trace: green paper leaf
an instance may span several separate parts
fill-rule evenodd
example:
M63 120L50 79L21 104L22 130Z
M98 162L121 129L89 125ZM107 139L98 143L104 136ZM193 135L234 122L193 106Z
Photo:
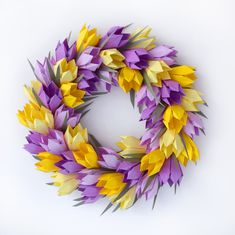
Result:
M125 187L122 191L113 201L113 203L114 203L123 197L132 187L130 189L129 186L128 185L126 186Z
M154 209L156 202L156 201L160 187L160 185L158 185L158 187L156 195L155 194L152 207L152 211Z
M131 103L134 109L135 105L135 92L132 88L130 91L130 97Z
M90 106L93 102L89 102L91 103L84 103L74 108L74 111L77 113L82 113L86 108Z
M85 110L81 115L81 120L88 112L92 109L87 109L89 110Z
M193 112L207 119L209 118L201 111L198 112Z
M41 106L45 106L38 95L37 94L35 90L33 89L35 88L32 88L32 92L34 96L37 101L37 103Z
M153 96L156 100L157 99L156 95L153 89L147 74L144 70L143 74L144 78L145 85L146 83L147 88Z
M86 202L82 201L74 205L73 206L73 207L77 207L82 205Z
M114 204L110 203L108 205L101 214L101 216L110 209L113 205Z
M91 134L89 134L89 141L93 147L97 150L98 150L98 148L102 146L95 137Z

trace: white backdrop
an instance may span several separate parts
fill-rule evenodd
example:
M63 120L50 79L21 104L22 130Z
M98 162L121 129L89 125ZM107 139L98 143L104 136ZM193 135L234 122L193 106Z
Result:
M144 0L140 1L126 0L111 1L99 0L94 1L62 0L47 1L0 0L0 76L1 81L0 98L1 111L0 120L1 126L0 189L0 235L94 234L157 234L192 235L223 234L230 235L235 234L234 204L235 198L234 168L235 164L234 147L235 132L234 89L235 84L234 69L234 32L234 0L197 0L193 1L185 0ZM72 207L74 195L59 197L55 194L57 189L46 185L50 180L48 175L35 170L33 158L21 148L25 142L26 129L19 124L16 118L17 109L22 108L26 100L23 94L23 85L28 83L34 78L26 59L33 61L41 59L56 46L58 40L67 36L72 29L74 40L84 22L98 27L102 33L113 25L125 25L133 22L136 27L148 25L153 28L153 34L157 36L159 42L174 45L179 52L179 62L197 66L199 79L196 85L205 95L210 108L204 110L210 119L205 122L207 137L201 136L197 142L201 151L201 159L196 166L190 165L184 172L185 176L175 196L172 188L166 187L160 192L155 210L151 210L151 202L140 201L130 210L107 214L102 217L98 216L105 206L107 201L76 208ZM90 131L98 137L103 144L113 147L119 135L133 135L140 136L145 129L138 122L138 112L132 109L128 97L116 88L111 95L98 99L85 121Z

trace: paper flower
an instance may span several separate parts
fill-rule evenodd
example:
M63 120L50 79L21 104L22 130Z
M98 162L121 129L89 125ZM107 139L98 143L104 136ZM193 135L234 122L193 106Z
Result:
M132 136L121 136L122 140L116 144L122 151L118 153L124 157L133 154L141 154L145 153L145 147L141 145L140 144L140 140Z
M30 132L30 133L26 138L28 142L24 147L27 151L33 154L37 154L41 152L48 152L59 155L68 150L64 140L64 137L63 132L51 129L50 129L48 134L46 135L41 134L36 132Z
M162 82L162 86L160 90L161 98L161 99L169 105L176 104L181 104L181 100L184 95L184 92L182 88L179 83L176 82L171 80L166 80Z
M169 72L172 69L163 61L149 61L149 65L146 69L147 74L150 81L153 85L160 87L162 86L162 80L166 80L171 79Z
M183 127L184 126L186 125L187 119L187 114L183 108L179 105L171 105L170 107L169 105L164 113L163 118L163 122L167 128L168 129L174 131L175 133L179 133Z
M57 172L52 175L53 182L53 186L54 185L58 187L59 187L58 194L59 195L61 196L66 195L71 193L78 187L79 183L79 181L77 179L77 175L75 174L71 174L65 175L58 172Z
M133 89L136 91L138 91L139 90L141 86L143 81L143 77L139 71L137 70L132 69L127 67L121 69L118 77L118 81L119 85L126 93Z
M79 150L79 145L88 141L88 138L87 129L83 128L80 123L74 128L70 128L72 127L68 126L64 136L65 138L66 143L69 149L73 151Z
M81 99L84 97L85 93L86 92L77 88L77 84L75 83L65 83L67 84L62 84L62 86L60 88L62 93L63 99L64 104L65 104L69 107L73 108L80 105L85 102Z
M98 168L99 166L97 162L98 158L98 157L92 145L85 143L81 143L79 144L79 148L77 151L73 151L74 157L76 161L76 162L80 164L86 168L90 169L91 168Z
M125 62L127 65L129 67L133 69L141 70L148 67L148 61L152 59L152 57L150 53L148 53L148 51L142 48L138 48L136 49L132 49L124 51L123 50L123 54L125 57Z
M102 62L102 60L99 56L100 50L100 48L88 46L79 57L76 62L79 68L82 69L86 69L92 71L98 70L96 69L99 68Z
M148 176L151 176L159 172L160 171L163 164L165 160L165 156L163 152L159 149L157 149L147 154L141 159L141 163L140 170L143 171L148 171Z
M32 103L28 104L26 104L23 111L21 111L19 110L18 114L18 118L22 125L26 126L27 127L32 130L36 131L43 134L47 134L48 132L48 128L54 128L54 120L51 111L46 108L42 106L38 106Z
M68 62L67 61L65 58L57 62L54 67L54 72L56 75L58 68L60 72L60 83L63 84L69 83L76 79L77 77L77 75L78 69L76 65L75 60L72 60Z
M37 155L40 160L39 162L35 164L37 168L38 169L45 172L55 172L59 170L60 170L60 168L56 166L55 167L55 162L56 163L62 160L62 157L59 156L48 152L42 152L38 154Z
M102 214L114 206L113 211L130 208L143 197L147 200L153 198L153 209L159 190L165 185L178 187L183 177L182 166L186 166L189 161L196 163L199 158L199 152L194 139L200 132L204 133L204 127L201 119L206 116L200 109L199 105L206 104L200 92L193 88L196 77L194 67L179 64L176 60L177 52L174 47L156 44L155 38L150 35L151 29L147 27L139 29L132 33L128 32L128 26L119 26L113 27L101 37L95 28L89 29L85 24L80 31L77 41L71 41L70 37L58 42L53 55L48 54L42 62L36 61L36 66L29 62L36 80L32 81L30 86L25 86L24 90L29 102L17 115L21 123L30 129L27 139L27 144L23 147L37 159L36 167L40 170L51 174L52 182L47 184L58 186L58 195L65 195L75 191L79 195L74 206L78 206L88 203L93 203L102 198L108 198L110 202ZM138 120L144 122L145 130L141 137L127 136L121 136L117 150L105 146L81 125L83 118L88 112L88 108L96 98L111 91L114 86L120 87L124 92L129 93L132 106L138 109L140 116Z
M132 34L131 33L131 38L133 38L132 43L133 41L133 46L129 46L132 48L143 48L147 50L150 50L157 46L154 43L156 39L155 37L150 37L149 35L151 31L151 28L149 27L144 27L146 28L141 28L137 30Z
M100 55L103 61L103 65L104 64L108 67L115 69L119 69L120 68L125 67L125 63L123 62L125 58L117 49L106 49L101 51Z
M102 195L106 195L109 196L118 195L123 189L126 185L127 184L123 182L123 174L119 173L105 173L100 176L96 185L99 189L100 187L101 189L99 193Z
M148 52L153 56L154 59L158 60L163 61L168 65L174 65L176 63L175 59L177 52L174 48L174 47L169 46L165 45L160 45L162 46L158 46Z
M116 26L114 27L112 27L100 40L100 45L104 44L103 49L118 48L125 46L127 44L128 40L130 34L126 33L123 32L124 28L125 27Z
M172 79L176 81L183 87L191 87L194 82L196 79L195 73L195 69L194 68L190 66L183 65L181 66L177 66L172 68L169 73L170 73L171 80Z
M81 50L80 49L84 50L85 49L89 46L96 46L98 44L100 37L100 35L97 35L97 31L96 28L94 28L90 30L89 29L85 24L80 31L79 34L78 38L76 42L77 51Z

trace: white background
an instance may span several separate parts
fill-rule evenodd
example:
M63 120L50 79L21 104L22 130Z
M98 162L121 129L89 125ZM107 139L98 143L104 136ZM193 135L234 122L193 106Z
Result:
M95 234L157 234L192 235L223 234L230 235L235 234L235 180L234 175L235 161L234 148L235 132L234 89L235 85L234 66L234 39L235 5L233 0L212 1L200 0L191 1L187 0L143 0L139 1L125 0L114 1L92 0L81 1L77 0L52 1L44 0L36 1L0 0L0 77L1 81L0 98L1 113L0 118L1 129L0 184L0 235ZM22 149L27 130L19 124L16 118L17 109L22 108L26 100L23 94L23 85L28 83L34 78L26 59L28 58L33 62L37 59L42 60L47 53L56 46L58 40L67 36L72 29L74 40L84 22L96 26L102 33L113 25L125 25L133 22L136 27L148 25L152 27L159 43L174 45L179 52L179 62L196 66L198 77L197 87L204 93L209 105L208 109L203 108L210 119L205 122L207 137L202 136L197 140L201 153L201 158L197 166L191 165L184 171L185 176L175 196L172 188L165 187L160 192L155 210L151 210L152 202L139 201L133 209L99 216L108 201L102 201L98 203L77 208L72 207L75 195L60 197L56 196L56 188L46 185L50 180L48 175L35 170L33 158ZM98 100L84 122L91 132L97 136L104 145L114 147L119 135L133 135L140 136L144 130L143 125L138 123L138 112L132 109L128 97L116 88L113 93Z

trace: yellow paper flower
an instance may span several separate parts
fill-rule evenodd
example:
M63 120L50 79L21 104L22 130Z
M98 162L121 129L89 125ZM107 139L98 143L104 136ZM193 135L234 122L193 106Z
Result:
M199 92L193 89L184 89L185 96L183 96L182 101L182 105L186 111L199 111L198 107L196 106L199 104L203 104L204 102L201 97Z
M175 80L176 81L183 87L191 87L195 80L196 80L195 71L194 67L183 65L179 66L177 66L172 68L169 73L170 73L171 79Z
M94 28L90 30L89 30L88 26L87 28L85 23L80 31L76 44L77 50L78 52L81 48L83 50L85 49L89 46L96 46L98 44L100 37L100 35L97 35L97 30L98 29Z
M79 184L79 182L76 174L67 174L67 175L56 172L51 176L53 179L53 185L54 185L59 187L58 194L60 196L66 195L71 193L75 190L76 190Z
M122 140L116 144L122 151L118 153L125 158L128 158L128 155L135 154L144 154L145 152L145 147L141 145L140 144L140 140L132 136L121 136Z
M98 162L98 157L92 145L85 143L80 143L79 146L79 150L75 151L73 151L74 159L75 157L76 162L89 169L92 168L98 168L99 166L97 160Z
M186 125L187 119L187 114L181 105L172 105L167 107L163 115L163 122L167 128L167 129L171 130L176 133L179 133L183 127L184 126Z
M101 188L100 193L101 195L105 195L109 196L118 195L123 190L126 185L127 184L123 182L124 177L123 174L119 173L105 173L100 176L96 185L97 187Z
M148 171L148 176L151 176L159 172L161 169L166 158L164 154L160 149L156 149L149 153L144 156L141 160L140 171Z
M160 150L165 153L166 158L167 158L174 153L174 155L178 158L180 154L181 154L184 149L184 145L183 144L180 136L178 135L180 134L175 134L175 132L170 130L166 130L166 132L161 136L160 141Z
M151 83L156 86L161 87L162 85L162 80L166 80L171 79L169 72L171 71L171 68L163 61L149 61L149 65L146 69L146 72Z
M183 132L182 137L184 140L186 149L184 148L180 155L178 157L179 161L185 166L187 165L188 160L195 162L199 159L199 152L197 147L193 140L186 134L184 133Z
M17 115L19 120L21 124L33 130L42 134L47 134L48 132L48 128L54 128L54 119L52 114L50 110L49 110L43 106L39 106L32 103L27 103L29 104L26 104L23 111L21 111L19 110Z
M63 98L63 102L69 107L73 108L85 102L81 99L84 97L85 93L86 92L77 88L77 84L75 83L65 83L67 84L62 84L60 88L62 93Z
M63 84L71 82L77 78L78 67L77 66L74 59L68 62L67 61L65 58L63 58L56 63L54 67L54 72L56 75L58 67L59 67L60 71L60 83Z
M124 62L123 62L125 58L117 49L109 49L105 50L102 50L100 54L101 59L102 57L103 62L106 66L114 69L118 69L126 66Z
M115 204L119 204L120 208L123 209L127 209L131 207L135 201L136 191L136 186L134 186L128 190L119 200L115 201ZM115 198L116 197L113 197L113 201Z
M131 48L145 48L146 50L150 50L156 47L156 44L154 43L156 39L155 37L150 37L149 35L152 29L149 27L144 28L146 29L139 28L141 29L137 29L132 35L131 33L131 37L136 36L134 35L140 34L131 42L135 42L135 45ZM136 45L136 43L138 40L139 42Z
M126 93L133 89L136 91L138 91L139 90L141 86L143 81L143 77L139 71L137 70L132 69L128 67L125 67L121 69L119 73L118 80L119 85Z
M55 167L55 162L56 163L62 160L62 157L59 156L48 152L42 152L36 155L42 160L35 164L38 170L40 170L46 172L55 172L59 170L60 170L60 168L56 166Z
M88 140L88 136L87 129L82 127L81 124L78 124L77 126L73 128L70 126L68 126L64 136L65 138L66 143L68 147L71 151L74 151L79 150L79 145L82 143L86 143Z
M38 80L33 80L35 81L31 81L31 86L29 87L25 85L24 88L24 92L29 101L34 104L39 106L37 99L36 99L34 94L33 91L34 89L34 93L35 91L37 95L38 94L42 85Z

